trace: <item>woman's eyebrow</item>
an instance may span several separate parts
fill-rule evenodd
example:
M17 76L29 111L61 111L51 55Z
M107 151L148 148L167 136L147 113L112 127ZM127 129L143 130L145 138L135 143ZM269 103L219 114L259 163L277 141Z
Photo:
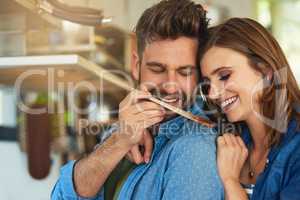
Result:
M210 73L210 75L214 75L223 70L227 69L231 69L232 67L227 66L223 66L221 67L220 67L214 70Z
M229 66L223 66L221 67L220 67L212 71L209 75L210 76L212 76L216 74L221 71L226 69L227 70L233 68ZM202 79L205 79L210 80L208 76L202 76Z

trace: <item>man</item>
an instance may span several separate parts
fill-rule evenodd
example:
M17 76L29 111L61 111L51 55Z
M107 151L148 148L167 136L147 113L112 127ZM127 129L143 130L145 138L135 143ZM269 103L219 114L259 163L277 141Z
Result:
M76 162L72 161L62 169L60 178L52 193L52 199L103 199L103 185L115 167L126 154L136 163L140 164L133 169L124 180L120 182L114 198L119 199L220 199L222 195L222 187L216 171L215 154L215 134L212 130L205 128L163 109L158 105L147 100L151 94L162 100L179 108L189 110L198 115L203 114L199 106L191 106L198 80L198 69L196 61L197 50L199 43L205 36L207 28L207 20L203 8L188 0L164 0L145 11L139 21L136 28L137 44L137 51L133 56L135 64L132 68L133 77L139 82L140 89L131 93L120 103L118 127L113 130L111 135L92 153L87 157ZM139 148L140 144L144 146L144 152ZM153 144L152 135L156 135Z

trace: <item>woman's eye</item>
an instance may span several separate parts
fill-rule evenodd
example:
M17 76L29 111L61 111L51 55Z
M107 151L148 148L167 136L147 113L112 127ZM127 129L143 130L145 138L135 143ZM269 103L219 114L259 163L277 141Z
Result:
M223 81L228 80L230 76L229 72L228 74L220 75L220 80Z

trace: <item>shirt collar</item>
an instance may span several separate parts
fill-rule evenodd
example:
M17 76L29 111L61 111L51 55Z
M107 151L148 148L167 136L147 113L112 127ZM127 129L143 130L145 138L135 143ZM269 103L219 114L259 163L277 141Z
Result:
M281 146L288 142L295 134L297 130L297 125L298 125L297 121L293 116L292 118L288 124L287 130L282 137L281 141L279 145L280 146ZM245 125L242 125L242 138L246 145L249 146L252 142L252 140L249 128Z
M276 146L272 147L268 156L269 162L272 162L276 157L276 156L280 151L280 149L289 143L298 132L298 123L295 117L292 117L288 124L287 130L282 136L280 143ZM249 147L251 145L252 141L251 137L250 132L247 126L243 126L242 129L242 138L246 145L247 146Z

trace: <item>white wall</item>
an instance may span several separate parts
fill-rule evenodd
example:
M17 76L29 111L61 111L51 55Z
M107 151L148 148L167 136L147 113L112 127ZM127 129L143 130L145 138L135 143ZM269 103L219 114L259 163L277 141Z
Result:
M21 152L17 143L15 142L6 142L0 141L0 151L1 165L0 170L0 199L3 200L49 200L51 191L58 177L59 173L59 167L60 165L58 157L53 157L52 165L50 173L46 179L40 180L36 180L31 177L27 169L27 158L25 154Z
M219 5L225 7L227 7L232 17L254 17L255 11L255 1L253 0L216 0L211 2L215 3L213 4ZM196 0L196 2L200 2L201 3L206 2L202 0Z
M0 126L16 127L16 117L17 113L16 108L17 110L16 101L16 95L14 90L9 88L1 88L0 86Z

